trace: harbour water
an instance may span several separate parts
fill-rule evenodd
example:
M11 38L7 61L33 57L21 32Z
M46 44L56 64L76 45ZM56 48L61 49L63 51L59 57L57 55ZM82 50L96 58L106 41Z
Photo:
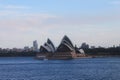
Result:
M9 58L0 58L0 80L119 80L120 78L120 58L85 58L81 59L65 60L37 60L31 57L15 57L17 58L11 57L12 58L8 57Z

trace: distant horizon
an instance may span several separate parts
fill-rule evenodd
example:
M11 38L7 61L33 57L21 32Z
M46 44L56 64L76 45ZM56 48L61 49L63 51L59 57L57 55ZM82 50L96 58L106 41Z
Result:
M79 45L76 44L72 42L75 47L76 45L79 49L80 47L83 43L85 43L90 46L88 47L90 48L94 46L96 48L101 47L105 48L114 47L120 47L120 44L116 45L112 44L114 45L108 46L102 46L98 44L98 46L96 45L91 45L86 42L83 42ZM38 42L38 40L33 40L31 44L32 44L32 45L28 46L29 45L26 45L22 47L5 47L7 48L4 47L0 47L1 48L5 49L9 48L10 49L16 48L20 49L24 49L24 47L29 47L29 48L33 47L33 46L33 42L36 41L37 41L37 44ZM47 38L46 41L43 41L45 42L41 44L38 44L38 46L39 49L40 47L40 46L44 44L46 42L47 42L47 39L48 39L52 40L49 38ZM57 45L58 47L61 42L60 40L59 44L55 45L54 41L52 41L56 48ZM61 40L63 39L62 37ZM64 34L64 36L65 36L65 35ZM69 38L69 37L68 36L68 38ZM70 38L70 40L71 40L71 39Z
M12 48L16 47L18 48L22 48L25 46L32 46L32 42L37 39L39 46L43 44L48 39L46 38L50 38L56 46L58 46L63 36L66 35L70 38L74 45L80 46L83 42L85 42L91 46L96 46L109 47L115 45L115 46L119 46L120 42L120 35L119 37L120 31L120 1L118 0L90 0L39 0L23 0L25 1L19 0L0 0L0 48Z

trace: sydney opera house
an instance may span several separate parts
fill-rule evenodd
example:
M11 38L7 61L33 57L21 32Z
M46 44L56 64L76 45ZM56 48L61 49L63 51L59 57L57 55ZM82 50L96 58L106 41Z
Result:
M45 58L48 59L70 59L78 57L77 56L77 54L82 56L86 56L85 55L83 50L78 48L72 44L71 40L65 35L62 40L59 46L56 48L51 40L49 38L47 41L44 45L40 46L40 51L41 52L37 53L36 57L39 59Z

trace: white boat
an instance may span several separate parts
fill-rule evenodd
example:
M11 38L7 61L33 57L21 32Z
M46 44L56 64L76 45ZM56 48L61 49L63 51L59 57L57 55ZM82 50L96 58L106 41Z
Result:
M46 56L42 55L40 56L35 57L40 60L47 60Z

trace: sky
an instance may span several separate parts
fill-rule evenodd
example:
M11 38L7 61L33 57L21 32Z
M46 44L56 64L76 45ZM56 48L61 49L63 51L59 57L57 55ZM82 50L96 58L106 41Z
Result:
M34 40L38 41L39 46L44 44L44 41L45 43L48 37L52 40L56 47L59 45L64 35L67 35L71 40L73 44L79 46L84 42L85 42L91 46L100 46L107 47L111 46L116 45L116 46L120 44L120 35L119 37L120 31L120 0L0 0L0 47L3 48L15 48L15 47L19 48L23 48L24 46L28 46L32 47L32 44Z

